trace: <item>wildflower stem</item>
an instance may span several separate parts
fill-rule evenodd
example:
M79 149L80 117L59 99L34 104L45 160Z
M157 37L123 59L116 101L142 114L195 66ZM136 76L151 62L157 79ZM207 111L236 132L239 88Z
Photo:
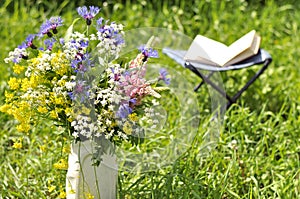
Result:
M78 161L80 169L80 172L82 176L82 190L83 188L82 193L85 193L85 187L84 183L85 185L85 180L84 173L82 168L80 151L81 147L81 140L78 145L79 145L78 150Z
M61 49L63 52L63 46L59 40L59 38L55 35L53 36L56 41L58 42Z
M89 25L87 25L86 34L87 38L89 35Z
M101 199L100 195L99 184L98 180L96 166L98 166L93 164L92 166L93 166L94 173L97 190L97 193L98 197L97 198ZM94 153L92 143L91 141L91 149L93 155Z

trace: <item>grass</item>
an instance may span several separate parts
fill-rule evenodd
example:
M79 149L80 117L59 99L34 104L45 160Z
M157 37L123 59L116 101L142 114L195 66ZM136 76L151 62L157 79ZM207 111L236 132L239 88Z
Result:
M220 137L215 148L208 153L204 153L201 149L202 136L206 129L201 125L194 145L169 166L162 169L137 175L123 171L119 172L119 185L118 190L119 198L281 198L297 198L300 194L300 128L300 82L299 78L300 70L299 64L300 52L297 48L300 44L299 30L300 12L299 2L290 0L282 2L268 0L254 1L250 0L216 1L206 1L196 0L193 4L189 1L165 1L161 2L137 0L107 1L104 7L92 1L79 1L75 3L67 0L56 3L41 1L19 0L20 1L5 0L0 3L0 30L1 40L0 63L0 101L4 103L4 91L7 86L5 82L11 74L11 68L3 62L9 51L24 40L27 34L37 30L44 19L52 15L62 15L69 25L75 13L75 6L95 4L102 7L102 14L107 18L122 22L128 30L140 27L161 27L179 30L192 38L198 33L229 44L251 29L256 29L262 37L262 48L266 49L273 56L273 62L265 73L242 96L239 101L226 112ZM27 135L22 135L15 130L15 121L1 113L0 118L0 181L0 198L57 198L64 188L64 180L66 171L54 169L53 164L66 155L63 150L65 140L53 134L50 125L46 121ZM223 80L228 93L232 93L254 73L254 69L243 70L222 74ZM210 100L207 88L203 87L197 94L202 125L208 121L210 109ZM187 80L192 86L199 80L192 73L177 66L169 60L168 65L175 67ZM15 149L11 146L19 137L23 137L23 149ZM169 120L176 119L176 114Z

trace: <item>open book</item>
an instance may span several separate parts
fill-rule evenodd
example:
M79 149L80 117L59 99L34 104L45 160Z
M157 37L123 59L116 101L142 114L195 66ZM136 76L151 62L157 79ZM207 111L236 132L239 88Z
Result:
M189 62L194 62L217 66L227 66L232 65L241 61L254 55L258 52L260 45L261 37L257 34L255 30L252 30L233 43L229 47L224 44L208 38L201 35L197 35L195 39L194 39L185 56L184 59Z

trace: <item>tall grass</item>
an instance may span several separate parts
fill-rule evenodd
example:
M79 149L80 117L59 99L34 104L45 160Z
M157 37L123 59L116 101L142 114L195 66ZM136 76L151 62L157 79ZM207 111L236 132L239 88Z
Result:
M7 86L5 82L12 73L11 68L3 62L9 51L22 42L28 33L37 32L42 21L52 15L62 15L66 24L70 24L75 13L75 6L93 4L102 7L102 16L124 23L127 30L142 27L163 27L181 31L192 38L198 33L229 44L253 28L262 36L262 47L272 55L273 61L265 73L242 96L240 100L226 112L221 135L217 147L207 154L201 153L201 137L206 129L199 129L199 142L195 142L192 148L185 153L167 168L137 175L123 171L119 172L119 198L297 198L300 194L300 146L300 134L299 130L300 122L300 68L298 63L300 39L299 35L300 7L298 2L292 0L281 2L270 0L254 1L250 0L216 1L184 1L180 0L166 1L150 1L138 0L108 1L102 4L98 1L79 1L75 2L66 0L56 1L5 0L0 2L0 32L1 38L0 65L0 101L4 103L3 93ZM15 129L15 121L1 113L0 118L0 180L0 198L57 198L64 189L65 171L53 169L53 164L66 155L63 151L64 139L52 134L51 127L47 122L34 129L31 133L26 135L18 133ZM228 93L232 93L254 73L257 67L248 69L221 74ZM201 121L205 123L210 114L204 114L210 102L207 88L203 87L197 94L201 115ZM193 74L169 61L191 84L196 84L198 80ZM23 149L13 149L12 144L22 136Z

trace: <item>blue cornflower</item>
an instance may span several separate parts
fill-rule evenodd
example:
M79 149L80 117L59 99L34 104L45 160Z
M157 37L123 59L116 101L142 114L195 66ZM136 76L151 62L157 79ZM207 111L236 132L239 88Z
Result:
M63 19L62 21L61 17L52 17L48 20L47 20L41 25L39 35L41 37L46 34L50 37L52 37L52 33L55 34L57 34L57 27L62 26L63 24ZM51 31L53 32L50 32Z
M89 41L87 41L81 40L79 43L82 48L84 48L88 47L89 43Z
M105 18L101 17L96 21L97 24L97 28L101 27L103 23L104 19Z
M71 67L76 71L74 72L78 72L77 67L78 64L81 63L81 60L75 59L71 61Z
M105 38L112 38L114 34L118 34L117 33L114 29L114 28L108 25L104 25L106 26L97 26L97 28L98 32L99 32L104 35Z
M89 6L89 11L88 8L85 6L81 7L78 7L77 10L78 14L86 20L87 25L91 25L92 19L99 13L100 9L100 8L93 6Z
M87 68L85 62L84 64L82 60L78 60L76 59L71 61L71 66L77 74L78 72L83 73L87 71Z
M148 58L150 57L154 58L158 58L158 52L155 50L151 48L149 48L144 45L143 45L139 47L139 51L144 55L144 59L143 60L144 62L147 61Z
M64 46L65 42L64 38L60 38L59 41L62 46L63 44Z
M121 29L114 23L116 22L111 22L111 23L109 26L108 23L109 21L108 20L104 22L104 20L101 16L96 22L97 22L96 28L99 33L101 33L101 35L102 39L106 38L107 39L111 39L112 42L114 46L118 46L124 43L125 43L122 34L120 33Z
M22 44L17 47L20 49L28 49L26 48L31 47L33 49L37 49L37 48L33 43L33 41L36 36L37 35L31 34L30 33Z
M27 42L23 42L20 46L19 44L18 47L20 49L26 49L28 47L26 43Z
M76 85L73 91L74 92L69 92L68 94L71 99L71 100L75 101L73 100L80 100L80 102L82 102L86 99L88 99L90 95L89 90L90 87L88 85L87 86L85 81L80 81L80 80L76 82Z
M123 35L117 34L115 38L115 42L113 43L117 46L118 45L120 45L126 42L124 40L122 36Z
M123 103L125 104L121 104L116 114L116 115L118 118L122 118L122 119L127 117L128 115L132 113L133 110L132 109L129 105L128 103Z
M135 105L137 103L137 99L135 98L133 98L129 100L129 105Z
M159 76L159 80L161 80L165 82L165 84L169 85L170 83L170 78L167 78L168 73L166 69L162 68L161 70L160 68Z
M50 50L52 50L53 46L56 41L54 38L52 38L44 40L44 44L45 44L47 49Z
M33 41L36 36L35 34L29 34L25 40L27 46L33 48L31 49L36 49L37 48L33 43Z
M86 72L89 68L93 67L93 64L90 58L90 55L87 53L83 54L77 53L76 57L71 62L71 66L77 74L77 72L83 73Z

